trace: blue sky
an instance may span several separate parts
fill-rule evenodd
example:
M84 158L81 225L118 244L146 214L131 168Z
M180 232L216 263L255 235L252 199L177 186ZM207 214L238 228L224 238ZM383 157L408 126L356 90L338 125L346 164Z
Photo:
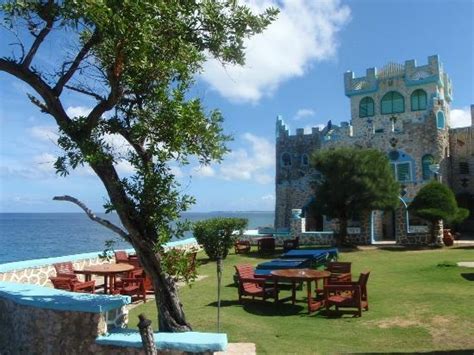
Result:
M418 65L425 64L429 55L438 54L453 82L452 126L463 126L470 122L468 108L474 101L474 54L473 39L474 2L470 0L397 0L326 1L248 0L255 11L274 3L281 8L280 17L266 32L248 42L247 65L243 68L228 67L223 70L219 63L209 60L192 93L202 98L207 108L220 108L225 116L224 129L235 137L230 146L232 150L221 165L173 167L184 192L196 196L197 202L192 211L237 210L274 210L274 165L275 117L281 114L291 129L321 125L330 120L334 123L350 120L348 99L344 96L343 72L353 70L357 76L365 75L366 67L380 67L389 62L403 63L408 59L416 59ZM55 175L51 165L59 151L54 143L55 133L54 122L31 105L26 97L27 86L0 72L0 212L78 212L77 208L69 204L51 201L53 196L67 194L75 196L99 213L107 195L99 180L85 167L64 178ZM89 103L70 94L66 102L70 113L88 112ZM9 53L11 38L0 28L0 54ZM52 46L43 53L42 61L52 58L55 53ZM125 163L118 168L123 175L131 172Z

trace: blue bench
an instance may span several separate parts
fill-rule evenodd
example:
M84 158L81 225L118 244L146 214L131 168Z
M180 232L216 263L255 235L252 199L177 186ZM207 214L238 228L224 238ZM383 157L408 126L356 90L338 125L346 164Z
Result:
M259 264L257 265L256 270L273 270L284 269L303 268L308 267L312 259L297 258L299 259L277 259Z
M338 255L338 248L326 248L324 249L296 249L289 251L280 257L284 259L305 258L311 259L314 261L322 261L326 259L330 260L331 259L337 259Z
M156 347L161 350L178 350L188 352L209 352L225 351L227 347L228 343L227 335L222 333L209 333L193 332L171 333L155 332L154 336ZM97 337L96 343L100 345L119 346L127 347L142 348L142 343L140 335L138 331L129 329L118 329L106 335Z

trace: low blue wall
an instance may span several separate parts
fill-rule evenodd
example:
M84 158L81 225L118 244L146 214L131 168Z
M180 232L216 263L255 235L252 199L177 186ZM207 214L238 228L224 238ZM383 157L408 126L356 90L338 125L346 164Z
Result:
M70 261L74 262L80 260L96 258L103 253L101 252L92 252L88 253L85 253L65 256L37 259L14 262L0 264L0 273L4 273L22 269L35 268L51 265L55 263ZM197 244L196 238L187 238L187 239L166 243L164 247L175 247L184 245L189 244ZM129 253L135 252L134 248L125 250Z
M0 297L10 300L18 304L39 308L66 311L73 311L93 313L100 313L119 308L131 302L130 296L110 295L105 295L69 292L48 287L44 287L35 285L6 282L0 282Z

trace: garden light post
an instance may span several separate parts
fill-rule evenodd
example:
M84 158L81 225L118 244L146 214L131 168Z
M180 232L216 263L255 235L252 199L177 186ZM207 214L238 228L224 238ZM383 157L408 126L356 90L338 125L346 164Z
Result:
M223 252L222 238L224 234L222 230L219 233L218 254L216 261L217 270L217 280L218 284L217 291L217 332L220 333L220 318L221 298L220 292L221 290L222 268L222 255L224 251Z

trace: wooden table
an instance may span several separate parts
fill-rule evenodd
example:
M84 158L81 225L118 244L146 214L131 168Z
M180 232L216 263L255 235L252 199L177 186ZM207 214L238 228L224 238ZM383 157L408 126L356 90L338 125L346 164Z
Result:
M87 281L91 280L91 275L98 275L104 277L104 294L111 293L114 289L116 275L122 273L128 272L133 270L134 266L129 264L123 263L118 264L105 264L97 265L86 267L82 270L75 270L75 273L85 275L86 282Z
M314 311L320 307L320 303L314 302L312 296L311 285L312 281L315 281L317 290L317 283L319 279L322 279L324 284L326 284L327 280L331 274L329 271L323 271L311 269L284 269L280 270L274 270L270 272L274 281L275 297L275 302L279 301L278 300L278 280L290 281L292 284L292 304L295 304L296 294L296 283L305 282L307 283L307 295L308 313Z

